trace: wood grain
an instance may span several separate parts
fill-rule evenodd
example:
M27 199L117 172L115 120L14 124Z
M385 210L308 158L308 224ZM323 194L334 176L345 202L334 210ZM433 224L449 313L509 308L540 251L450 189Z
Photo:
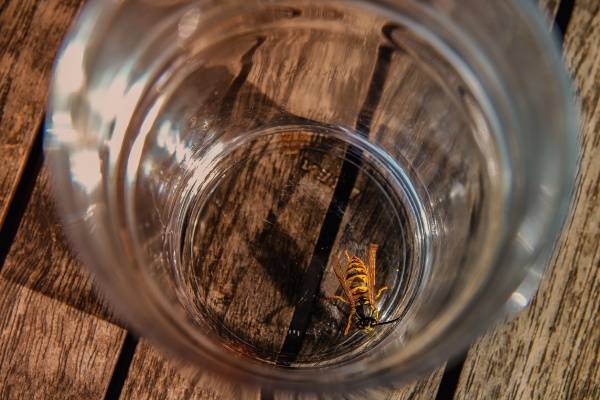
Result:
M82 0L51 0L47 1L29 0L10 0L0 3L0 172L0 225L5 220L7 208L12 198L44 115L45 102L48 88L50 73L59 45L73 17L82 3Z
M512 322L502 324L478 341L470 351L460 380L456 399L486 398L529 399L559 398L578 399L600 398L600 327L597 314L600 301L600 204L597 197L600 192L600 104L598 94L600 90L600 4L594 0L576 1L574 12L565 39L565 58L574 81L581 105L582 119L581 161L575 196L576 203L572 219L567 226L561 245L557 248L539 292L528 309Z
M125 335L122 329L105 321L92 317L62 303L26 288L0 278L0 350L0 399L101 399L104 395L121 345Z
M194 371L177 363L164 356L145 340L141 340L136 353L121 396L121 400L138 399L162 399L167 400L171 399L208 400L231 399L241 399L256 400L260 399L260 392L258 388L232 381L227 381L208 372L202 372Z
M372 388L364 389L356 389L349 393L301 393L289 393L277 392L273 395L275 400L364 400L368 399L389 400L435 399L444 368L443 367L434 371L416 382L408 383L401 389Z
M109 318L109 313L103 302L96 299L91 289L91 281L68 252L59 223L53 213L46 173L43 172L25 215L24 220L5 262L0 279L0 330L2 338L0 345L0 398L103 398L124 338L123 328L80 311L85 310ZM73 17L83 2L78 0L25 1L5 1L0 4L0 172L0 224L5 222L6 213L42 122L51 68L59 45ZM26 176L31 186L36 176ZM8 247L12 243L0 243Z
M142 340L139 345L128 376L121 399L125 400L134 399L160 398L164 400L185 398L191 400L244 399L261 399L261 388L233 381L227 381L208 372L199 372L188 367L184 367L160 353L150 344L146 341ZM428 376L408 384L401 389L371 389L358 392L359 394L304 394L277 392L271 394L275 400L309 400L313 399L330 400L356 400L373 399L390 400L433 399L436 395L444 368L439 368Z
M0 313L2 317L0 324L3 339L0 343L0 398L102 398L110 381L111 374L117 360L125 335L125 330L111 322L116 320L101 296L97 296L90 276L69 250L59 221L55 212L46 168L42 168L29 204L0 276Z
M38 178L29 204L26 210L18 232L7 257L1 275L5 280L22 286L79 310L115 323L116 319L102 295L98 295L89 271L79 262L70 249L64 234L62 224L55 209L53 194L47 168L44 165Z

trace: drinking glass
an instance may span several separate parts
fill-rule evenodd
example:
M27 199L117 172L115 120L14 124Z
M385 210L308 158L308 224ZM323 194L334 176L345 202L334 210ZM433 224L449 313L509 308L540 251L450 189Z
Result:
M45 148L53 174L59 208L70 240L118 311L141 334L184 361L236 379L292 390L349 390L402 381L429 370L462 351L490 322L526 306L535 290L568 209L576 165L576 123L570 90L557 46L532 2L464 0L286 0L89 0L62 46L56 66L47 114Z

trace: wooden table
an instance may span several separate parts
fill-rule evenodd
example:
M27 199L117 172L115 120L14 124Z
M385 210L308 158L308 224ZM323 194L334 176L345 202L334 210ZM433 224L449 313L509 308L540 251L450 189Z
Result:
M41 128L51 67L61 40L83 0L2 0L0 4L0 379L0 399L186 398L206 399L251 398L292 398L281 394L267 395L256 388L218 382L209 373L191 380L142 339L137 339L127 331L101 296L95 292L91 278L69 251L53 208L47 172L41 149ZM474 343L464 360L451 368L442 367L420 381L396 393L374 393L371 397L394 399L480 399L500 398L523 399L599 399L600 395L600 209L598 201L600 177L600 4L597 0L544 0L539 4L549 17L549 27L555 15L557 24L551 28L564 31L564 57L581 105L581 162L576 191L576 206L550 264L547 278L529 308L513 321L499 324Z

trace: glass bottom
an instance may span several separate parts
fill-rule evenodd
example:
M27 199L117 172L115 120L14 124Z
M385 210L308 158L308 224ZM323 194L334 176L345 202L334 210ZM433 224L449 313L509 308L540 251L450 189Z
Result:
M172 226L181 227L178 239L180 256L172 266L177 277L179 299L195 323L207 330L224 345L260 361L299 367L334 363L364 355L383 338L383 332L403 326L426 271L423 231L427 224L424 204L406 173L388 160L358 134L335 128L309 125L291 125L259 130L219 147L218 156L210 162L211 168L187 171L191 177L187 185L193 193L181 193L189 201ZM372 333L358 329L356 318L351 319L348 335L344 334L350 315L356 312L341 299L328 299L337 295L347 300L333 267L336 259L344 272L348 263L347 256L357 256L368 269L367 246L377 244L372 298L382 286L389 286L374 303L380 322L399 319L393 323L377 326ZM356 278L362 282L370 289L370 277Z

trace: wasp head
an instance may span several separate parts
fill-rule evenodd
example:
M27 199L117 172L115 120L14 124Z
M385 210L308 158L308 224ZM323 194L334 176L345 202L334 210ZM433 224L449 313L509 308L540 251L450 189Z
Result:
M369 332L373 331L378 323L378 322L375 318L369 317L365 317L367 318L359 318L356 320L356 324L357 328L364 331Z
M377 317L377 310L367 301L359 301L356 307L356 318L355 320L357 328L368 332L373 331L375 327L378 323Z

